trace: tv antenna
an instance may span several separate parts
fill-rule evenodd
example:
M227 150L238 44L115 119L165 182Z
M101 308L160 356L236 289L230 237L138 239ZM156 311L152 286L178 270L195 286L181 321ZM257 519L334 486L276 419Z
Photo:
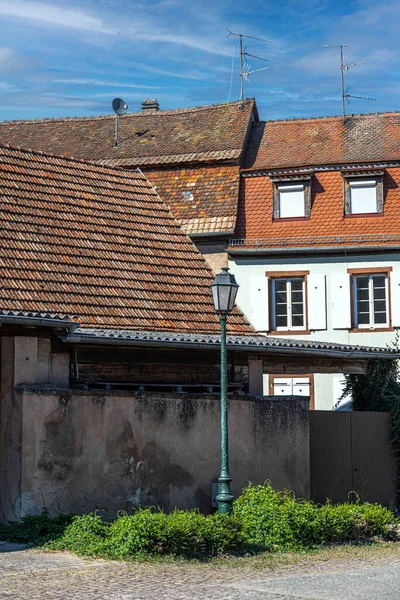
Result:
M247 48L243 46L243 38L245 38L260 41L267 43L272 43L272 41L261 38L250 36L245 35L241 33L232 32L227 28L228 33L227 37L231 37L235 38L239 37L240 43L240 100L243 101L244 97L244 81L250 82L249 76L254 73L262 71L270 68L267 66L256 69L251 69L249 64L247 60L247 56L264 62L268 62L268 60L262 57L247 52Z
M120 98L114 98L112 102L112 108L116 115L115 138L115 145L113 146L119 146L118 134L118 130L119 118L121 115L125 114L128 108L128 105Z
M353 95L349 93L349 88L345 89L344 75L349 73L351 68L364 63L368 62L367 59L362 59L357 61L345 62L343 55L343 48L347 48L351 46L339 44L341 45L337 45L330 44L328 45L324 45L321 47L328 48L339 48L340 52L340 62L341 84L342 115L344 119L346 115L345 108L345 102L350 103L350 98L358 99L362 99L370 101L376 101L376 98L372 98L368 97Z

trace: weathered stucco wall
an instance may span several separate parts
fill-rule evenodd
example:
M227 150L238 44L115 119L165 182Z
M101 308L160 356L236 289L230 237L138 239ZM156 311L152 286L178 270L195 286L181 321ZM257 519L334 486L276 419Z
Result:
M21 392L22 413L21 516L40 512L45 504L52 515L57 511L80 513L99 508L112 514L119 509L127 510L137 505L158 505L166 509L199 507L203 511L211 511L211 480L218 477L220 460L219 404L215 397L160 394L131 394L127 392L109 392L105 393L56 391L39 393L33 388ZM230 401L229 412L230 461L234 495L238 495L248 481L260 483L269 478L277 488L292 488L300 496L309 497L309 423L307 402L294 400L276 401L269 399L234 398Z

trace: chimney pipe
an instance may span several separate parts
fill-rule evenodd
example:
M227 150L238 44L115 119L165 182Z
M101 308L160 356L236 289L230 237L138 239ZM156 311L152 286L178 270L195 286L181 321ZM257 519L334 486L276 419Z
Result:
M157 100L155 99L145 99L141 104L142 113L143 112L157 112L159 109L159 104Z

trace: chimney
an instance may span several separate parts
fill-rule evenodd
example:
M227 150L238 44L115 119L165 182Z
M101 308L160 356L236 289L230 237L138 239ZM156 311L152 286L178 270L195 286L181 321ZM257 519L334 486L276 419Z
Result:
M159 109L159 104L157 100L155 99L145 99L141 104L142 113L143 112L147 112L145 113L152 112L157 112Z

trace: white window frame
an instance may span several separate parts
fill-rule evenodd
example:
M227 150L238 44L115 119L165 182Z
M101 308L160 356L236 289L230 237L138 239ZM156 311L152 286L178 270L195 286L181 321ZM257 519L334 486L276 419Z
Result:
M271 279L272 303L272 311L273 329L276 331L301 331L307 329L307 318L306 295L306 278L303 276L293 276L291 277L276 277ZM291 302L292 292L291 288L293 280L302 280L303 306L303 326L292 326L292 306ZM276 282L286 281L287 313L288 326L277 326L276 304L275 300L276 290Z
M377 181L373 179L367 180L350 179L349 182L350 204L350 214L356 215L357 214L375 214L379 213L378 206L378 192ZM375 210L364 210L354 211L353 208L353 195L352 197L353 188L359 189L362 188L374 188L375 192Z
M358 329L372 329L389 328L390 324L389 305L389 277L387 272L381 272L383 273L363 274L359 274L353 275L353 296L354 326ZM369 324L358 324L357 298L357 278L361 277L368 277L369 307ZM374 303L373 292L373 279L378 276L385 276L385 299L386 321L385 323L375 323Z
M305 185L302 183L298 184L288 185L278 185L277 190L278 188L279 204L279 218L300 218L306 216L306 206L305 189ZM282 215L282 199L281 192L296 192L301 190L303 197L302 214L290 214Z

